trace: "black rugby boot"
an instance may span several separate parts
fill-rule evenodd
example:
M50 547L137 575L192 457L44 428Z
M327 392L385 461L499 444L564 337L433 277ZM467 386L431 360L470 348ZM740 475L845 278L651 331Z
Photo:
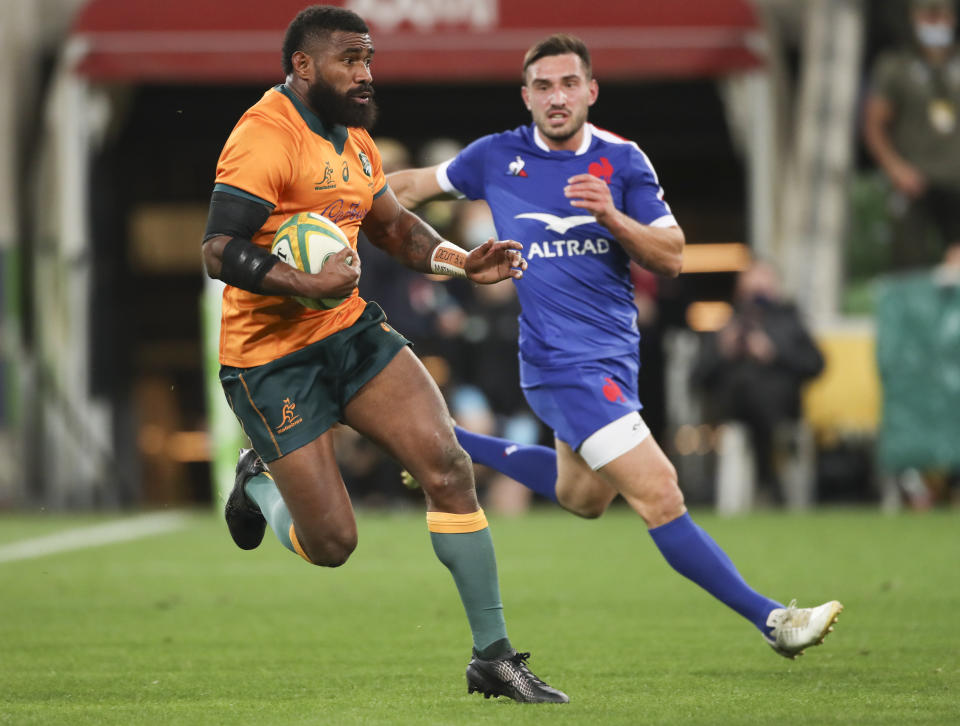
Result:
M266 521L258 507L245 494L244 485L252 477L266 471L266 467L253 448L240 449L236 472L235 484L225 504L224 514L231 536L238 547L245 550L251 550L259 546L265 533Z
M531 703L568 703L569 699L566 694L548 685L529 670L526 663L531 653L520 653L513 649L496 659L487 660L481 659L475 650L466 671L468 693L479 692L484 694L485 698L506 696L518 702Z

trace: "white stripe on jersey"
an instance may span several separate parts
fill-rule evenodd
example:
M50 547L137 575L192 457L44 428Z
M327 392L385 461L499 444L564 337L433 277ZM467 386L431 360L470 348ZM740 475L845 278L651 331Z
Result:
M648 223L647 226L654 227L660 227L665 228L679 225L673 215L669 214L660 217Z
M436 179L442 190L446 193L455 195L459 199L466 199L465 195L452 184L447 174L447 170L449 166L456 157L454 157L438 165L436 172Z
M659 181L657 173L649 158L643 150L633 141L624 138L604 129L588 124L593 130L594 135L603 140L609 143L618 144L627 144L631 145L642 155L644 160L651 172L658 187L657 198L665 203L669 211L670 205L664 201L664 191ZM674 218L670 216L670 223L662 223L668 217L662 217L649 224L649 226L673 226L677 224Z
M587 124L591 129L593 134L599 138L609 143L622 144L627 144L631 145L639 151L643 153L635 142L624 138L616 134L605 129L599 128L592 124ZM649 165L649 160L644 153L644 157Z
M656 182L659 186L659 179L656 171L647 155L634 141L626 139L617 135L612 132L591 125L595 135L605 141L616 144L627 144L631 145L642 155ZM661 187L659 199L662 198L663 191Z

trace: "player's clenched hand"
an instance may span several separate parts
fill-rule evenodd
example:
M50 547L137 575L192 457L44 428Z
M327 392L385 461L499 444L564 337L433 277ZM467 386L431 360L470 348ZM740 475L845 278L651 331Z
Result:
M572 176L567 181L564 191L565 196L571 199L570 205L580 208L594 215L600 224L605 224L606 219L617 212L607 183L601 178L586 173Z
M354 249L344 248L326 260L319 272L308 275L308 288L301 295L314 299L335 298L341 298L349 296L357 285L361 274L361 265L359 257Z
M467 255L464 267L467 277L476 283L487 284L498 282L509 278L520 279L528 265L520 252L522 245L514 240L498 241L491 237L488 241L470 251Z

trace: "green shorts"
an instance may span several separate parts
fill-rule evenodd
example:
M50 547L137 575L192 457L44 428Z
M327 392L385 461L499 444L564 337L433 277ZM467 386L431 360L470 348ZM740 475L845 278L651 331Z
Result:
M313 441L341 419L344 407L363 385L375 377L410 342L387 324L383 310L375 303L369 302L361 315L353 325L311 345L263 365L247 368L222 366L219 375L227 400L257 453L267 462L277 459Z

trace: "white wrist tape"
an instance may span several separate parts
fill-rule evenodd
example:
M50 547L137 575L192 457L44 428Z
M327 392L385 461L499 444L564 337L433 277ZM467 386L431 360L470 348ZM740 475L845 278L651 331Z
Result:
M462 278L466 278L465 265L467 252L461 248L447 241L443 241L434 249L430 259L430 269L432 273Z

